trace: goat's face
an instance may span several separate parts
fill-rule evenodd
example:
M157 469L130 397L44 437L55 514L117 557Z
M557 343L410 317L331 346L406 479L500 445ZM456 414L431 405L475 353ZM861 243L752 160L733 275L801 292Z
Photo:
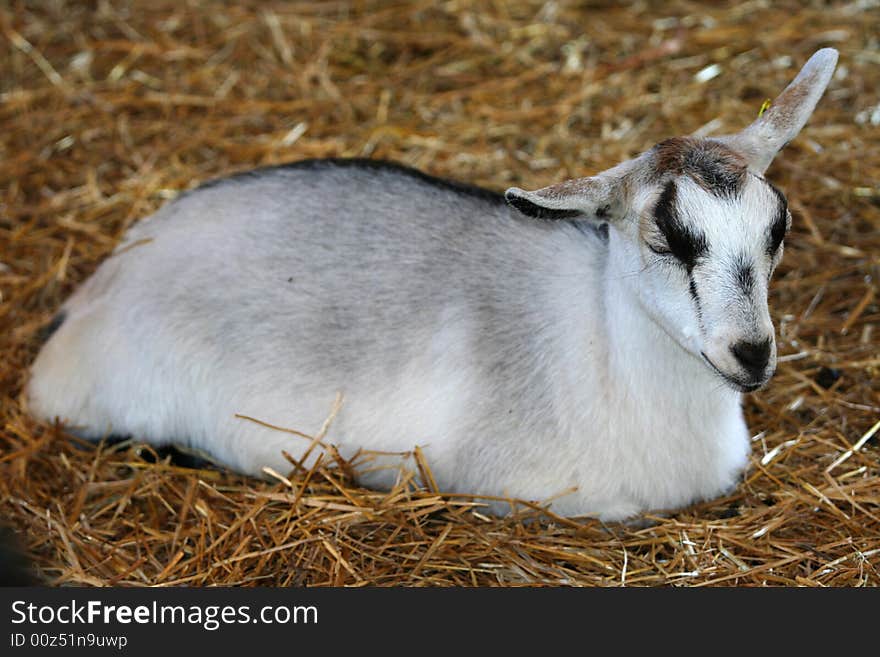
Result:
M655 150L654 174L658 180L633 195L631 220L619 224L623 236L622 255L638 273L627 281L650 316L675 340L738 391L752 391L764 385L775 371L776 351L773 326L767 306L768 282L782 255L782 240L791 221L784 196L762 177L749 171L742 158L718 142L677 139L660 144Z
M738 133L713 139L673 138L642 155L592 177L571 180L530 192L512 187L505 193L509 203L526 214L543 219L578 219L610 223L612 230L610 258L617 271L633 286L645 310L675 340L738 390L751 391L766 383L775 370L776 352L773 330L767 307L767 283L781 256L782 241L791 219L784 198L762 175L779 151L798 134L830 81L837 61L837 51L825 48L815 53L785 90L756 121Z

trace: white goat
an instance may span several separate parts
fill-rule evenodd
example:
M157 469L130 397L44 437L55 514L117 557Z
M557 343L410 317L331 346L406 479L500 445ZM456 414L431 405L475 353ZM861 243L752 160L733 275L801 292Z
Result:
M202 450L232 468L257 475L264 466L289 470L282 449L299 458L310 441L235 417L244 414L275 424L317 433L341 391L343 404L325 440L347 457L361 449L400 453L421 444L442 491L537 500L553 498L556 513L623 519L647 510L673 508L723 493L736 485L750 450L740 395L764 385L775 370L776 350L766 293L790 219L784 198L762 175L778 151L801 130L831 78L838 52L826 48L817 52L768 110L742 133L714 139L674 138L601 174L528 192L512 187L506 195L431 177L401 166L363 160L314 160L253 171L200 186L133 227L115 253L63 306L55 331L34 363L25 399L36 418L65 420L73 431L94 439L112 433ZM361 475L365 485L388 487L397 472L383 468Z

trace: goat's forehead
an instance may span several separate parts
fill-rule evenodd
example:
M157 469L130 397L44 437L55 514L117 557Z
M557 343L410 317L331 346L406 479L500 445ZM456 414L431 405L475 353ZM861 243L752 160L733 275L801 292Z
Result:
M682 222L699 230L710 239L725 239L750 238L767 231L784 207L785 201L781 193L760 176L748 174L736 194L720 195L707 190L699 183L685 176L678 178L675 182L677 189L676 210Z

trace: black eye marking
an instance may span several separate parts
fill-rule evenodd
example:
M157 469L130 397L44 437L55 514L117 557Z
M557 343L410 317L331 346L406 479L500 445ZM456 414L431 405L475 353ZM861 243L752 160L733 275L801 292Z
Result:
M700 257L704 256L708 249L708 245L704 236L696 232L684 224L678 214L676 206L677 198L677 190L674 182L670 181L664 189L658 201L654 211L657 226L665 237L669 250L690 272Z
M778 209L770 228L770 236L767 245L767 254L772 258L778 251L788 229L788 207L786 198L777 188L768 182L768 183L778 199L779 204Z

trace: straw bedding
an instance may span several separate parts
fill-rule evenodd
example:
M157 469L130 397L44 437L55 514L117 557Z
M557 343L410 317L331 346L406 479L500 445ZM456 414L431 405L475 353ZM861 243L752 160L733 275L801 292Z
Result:
M880 581L880 414L880 306L876 295L880 264L880 6L869 0L838 4L782 2L632 4L545 2L270 2L246 5L167 1L54 2L0 2L0 488L3 521L17 530L43 581L58 585L877 585ZM127 227L175 195L209 178L255 166L309 157L356 156L395 159L427 171L500 189L514 184L529 188L601 170L672 135L732 131L752 120L764 100L780 92L813 50L830 44L842 51L839 71L805 131L780 156L767 175L788 194L795 224L770 294L782 358L769 389L745 397L745 406L754 437L752 462L744 481L731 496L667 514L639 527L558 518L538 504L522 504L511 518L487 518L476 501L415 485L429 480L430 465L416 453L412 477L389 493L357 488L350 476L354 464L329 462L312 471L283 473L262 482L209 467L191 468L136 442L94 446L73 440L61 426L41 426L28 416L19 396L44 328L63 299L103 260Z

